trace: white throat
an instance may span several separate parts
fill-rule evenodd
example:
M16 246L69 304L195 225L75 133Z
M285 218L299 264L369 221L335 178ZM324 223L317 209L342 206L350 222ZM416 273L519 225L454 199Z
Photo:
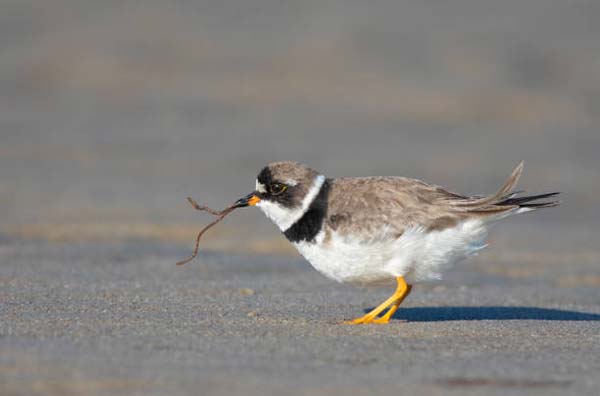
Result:
M265 214L270 219L278 226L281 231L285 231L289 228L304 215L315 198L318 194L325 180L325 175L318 175L314 180L313 184L304 198L299 208L287 208L275 202L262 200L256 204Z

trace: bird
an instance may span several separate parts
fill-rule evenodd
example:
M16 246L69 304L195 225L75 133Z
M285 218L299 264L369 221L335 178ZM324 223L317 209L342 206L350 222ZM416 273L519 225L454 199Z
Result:
M487 196L474 196L458 194L445 188L416 179L396 176L352 177L329 178L304 164L290 161L271 162L261 170L256 179L254 191L235 202L236 207L256 206L273 222L306 260L321 274L337 282L360 285L383 285L395 282L397 288L388 299L364 315L343 323L352 324L386 324L411 291L415 283L440 280L443 274L455 264L485 248L489 225L512 215L560 205L560 201L548 200L560 192L529 195L513 191L523 171L524 163L520 162L497 192Z

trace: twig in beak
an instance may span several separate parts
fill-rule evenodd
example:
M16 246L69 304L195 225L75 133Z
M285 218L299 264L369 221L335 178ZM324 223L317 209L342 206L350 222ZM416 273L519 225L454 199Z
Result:
M206 231L224 219L225 215L226 216L236 208L235 204L228 207L220 211L214 210L205 206L201 206L194 200L190 197L186 198L193 208L200 211L205 211L213 215L218 216L214 221L210 223L201 230L197 235L196 240L195 247L191 256L184 260L177 262L176 265L182 265L187 263L192 260L197 256L199 249L199 243L202 236Z

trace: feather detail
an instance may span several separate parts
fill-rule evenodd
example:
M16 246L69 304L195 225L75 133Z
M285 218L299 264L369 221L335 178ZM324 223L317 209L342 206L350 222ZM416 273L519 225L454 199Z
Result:
M516 197L516 194L508 197L504 200L495 205L508 206L512 206L516 205L522 208L539 208L559 206L560 202L561 201L532 202L547 198L555 196L561 193L557 192L553 192L551 193L547 193L535 195Z
M520 196L524 191L512 192L523 172L524 164L522 160L516 167L500 189L493 195L486 197L476 197L448 198L445 201L453 210L474 215L485 216L491 216L491 219L498 219L503 218L510 214L517 213L522 213L533 210L543 208L558 206L561 201L552 201L534 202L540 200L558 195L558 192Z
M524 167L524 163L522 160L515 168L511 174L499 190L493 195L485 197L472 197L461 200L452 200L452 205L459 206L483 206L493 204L495 204L503 199L509 198L511 194L510 194L518 182L523 171Z

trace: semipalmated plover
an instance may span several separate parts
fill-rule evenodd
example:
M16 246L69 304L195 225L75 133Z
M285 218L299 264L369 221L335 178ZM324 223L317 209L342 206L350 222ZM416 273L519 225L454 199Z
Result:
M362 284L375 284L396 280L397 288L393 295L370 312L346 323L360 324L373 323L387 323L416 282L440 279L443 272L459 261L485 248L488 225L510 215L558 205L559 201L539 201L559 194L555 192L545 194L522 196L512 191L524 169L521 161L504 184L495 194L488 196L465 196L416 179L397 177L328 178L305 165L293 162L276 162L268 165L258 174L255 191L235 203L236 207L257 206L276 224L286 237L310 263L316 269L327 277L339 282Z

